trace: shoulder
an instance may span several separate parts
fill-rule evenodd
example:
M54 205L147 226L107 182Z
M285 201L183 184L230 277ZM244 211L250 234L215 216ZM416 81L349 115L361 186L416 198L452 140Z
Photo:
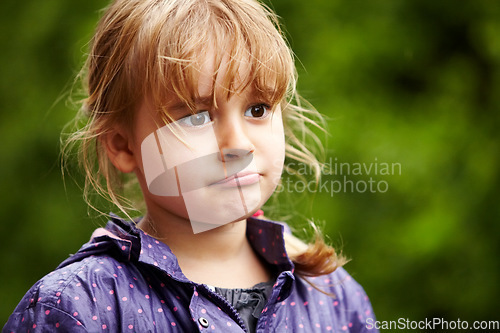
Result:
M352 310L358 312L364 316L368 316L372 315L372 310L370 301L364 289L343 267L339 267L333 272L327 275L310 279L310 281L314 284L321 290L331 295L337 302L333 301L334 305L342 307L347 307Z
M96 318L96 314L103 312L102 307L114 307L117 301L116 293L126 285L129 289L129 281L137 270L130 262L122 263L112 257L100 256L89 256L66 266L59 268L40 279L25 295L14 311L6 325L4 331L14 331L37 327L43 330L50 331L61 328L76 332L81 331L87 331L89 328L87 324L89 319Z
M332 273L327 276L326 280L328 280L330 287L334 293L340 299L347 299L351 301L357 300L361 303L369 301L366 293L363 288L343 267L339 267Z
M92 295L98 295L103 292L109 292L106 287L119 287L121 281L130 279L138 273L136 266L130 262L122 262L110 256L89 256L66 266L59 268L42 278L34 287L38 286L40 294L46 296L40 300L53 305L62 303L62 299L72 299L76 301L80 300L79 296L86 298Z
M297 279L298 285L303 291L307 290L307 303L314 303L318 311L328 312L331 316L336 318L336 322L341 324L338 328L342 330L347 329L354 332L363 332L366 328L366 324L370 318L374 318L373 310L369 299L364 289L344 268L341 267L336 269L333 273L326 275L307 279L310 283L301 278Z

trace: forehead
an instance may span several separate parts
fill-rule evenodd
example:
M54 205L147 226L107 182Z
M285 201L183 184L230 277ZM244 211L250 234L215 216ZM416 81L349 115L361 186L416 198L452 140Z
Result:
M228 100L234 95L251 96L273 105L278 103L283 99L287 84L283 82L278 82L280 78L270 70L264 75L264 71L257 69L251 62L250 57L233 58L226 52L216 53L213 48L195 58L189 65L184 68L181 76L170 81L167 89L156 87L159 92L153 102L164 113L175 108L190 108L195 111L197 105L201 104L208 105L217 105L218 100Z
M251 67L248 59L242 59L230 61L230 55L226 53L218 55L211 48L206 54L206 56L197 61L197 74L194 78L197 90L194 94L198 97L205 96L214 96L222 94L225 92L240 93L244 90L248 89L251 84L250 80L251 76Z

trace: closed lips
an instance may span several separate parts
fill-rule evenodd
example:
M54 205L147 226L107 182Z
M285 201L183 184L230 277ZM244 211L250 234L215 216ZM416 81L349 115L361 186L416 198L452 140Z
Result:
M250 171L246 171L248 172L241 172L230 176L214 183L213 185L220 184L238 183L241 185L245 185L257 182L260 178L260 174L256 172Z

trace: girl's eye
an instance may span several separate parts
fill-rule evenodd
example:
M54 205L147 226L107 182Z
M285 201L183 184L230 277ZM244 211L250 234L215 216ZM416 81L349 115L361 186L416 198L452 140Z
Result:
M190 127L195 127L202 126L210 122L211 121L210 116L208 111L203 111L198 113L190 115L189 115L178 120L176 121L182 125Z
M250 107L245 111L244 115L247 117L258 118L262 118L266 117L269 112L268 108L269 107L263 104L257 104L259 105L254 105Z

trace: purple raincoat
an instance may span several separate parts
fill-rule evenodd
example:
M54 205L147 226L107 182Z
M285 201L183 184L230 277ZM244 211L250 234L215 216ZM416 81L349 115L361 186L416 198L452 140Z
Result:
M222 297L212 291L207 285L194 283L185 277L179 266L176 258L167 245L146 234L135 226L114 217L105 228L96 229L91 240L76 253L62 263L57 269L40 280L29 290L10 317L2 332L213 332L247 332L236 310ZM284 226L278 223L250 218L247 225L247 236L256 252L277 269L278 277L257 324L257 332L369 332L366 327L366 320L374 317L369 300L361 286L341 267L329 275L311 279L317 285L336 297L328 296L318 291L293 273L294 266L286 254L283 236Z

